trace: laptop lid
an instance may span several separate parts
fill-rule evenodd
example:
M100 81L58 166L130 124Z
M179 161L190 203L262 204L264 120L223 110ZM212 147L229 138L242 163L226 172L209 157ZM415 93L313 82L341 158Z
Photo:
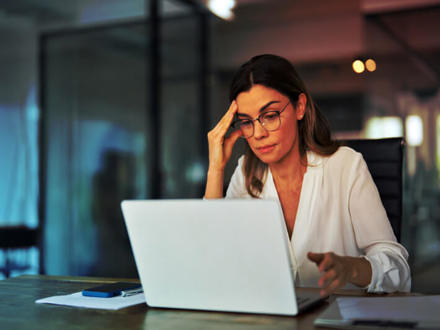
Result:
M298 311L295 292L288 238L280 207L275 201L261 200L147 200L123 201L121 205L138 271L148 306L156 307L290 315L296 315Z

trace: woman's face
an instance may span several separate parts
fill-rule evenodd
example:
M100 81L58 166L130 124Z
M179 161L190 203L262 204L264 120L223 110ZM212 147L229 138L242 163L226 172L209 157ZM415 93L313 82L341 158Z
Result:
M277 130L271 131L266 130L257 120L254 121L254 133L252 137L247 138L248 144L257 157L263 162L269 164L275 164L280 162L292 154L292 150L298 150L298 132L297 121L301 119L304 115L306 99L304 94L301 94L298 100L296 108L291 104L289 98L276 90L262 85L254 85L250 90L239 94L236 99L238 107L237 116L241 119L255 119L260 115L268 111L283 111L280 115L281 122L280 126Z

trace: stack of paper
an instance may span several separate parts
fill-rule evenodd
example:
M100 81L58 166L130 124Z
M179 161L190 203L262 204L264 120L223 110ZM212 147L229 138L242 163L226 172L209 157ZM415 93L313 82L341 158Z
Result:
M36 303L43 303L79 307L99 309L116 310L127 307L143 303L145 303L145 297L143 293L133 295L127 297L117 296L109 298L103 298L89 297L83 296L81 292L77 292L69 295L54 296L42 299L37 300Z
M343 319L389 320L426 321L435 321L440 322L440 296L418 296L396 297L362 297L336 298Z
M408 296L386 297L338 297L314 322L315 326L320 326L351 329L357 327L367 326L379 328L403 328L426 329L440 329L440 295L424 296Z

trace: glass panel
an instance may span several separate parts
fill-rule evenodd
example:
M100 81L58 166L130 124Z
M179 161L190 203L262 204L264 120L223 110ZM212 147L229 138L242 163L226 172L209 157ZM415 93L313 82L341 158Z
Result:
M439 171L436 159L437 141L436 117L440 110L440 102L438 85L439 73L437 66L439 62L439 54L438 43L434 43L431 31L438 29L439 8L426 9L378 15L374 18L366 21L366 41L370 56L374 57L377 65L376 71L364 75L371 104L375 104L375 109L367 109L369 114L382 118L393 116L400 118L404 130L402 134L406 139L406 149L404 191L404 212L402 234L402 240L409 251L413 278L412 289L417 292L427 292L440 289L437 273L440 253L440 213L439 209L440 193Z
M147 108L149 96L147 56L146 43L148 39L148 30L142 23L85 30L73 33L48 36L44 45L46 70L44 92L45 105L44 113L46 148L46 172L45 263L47 274L122 276L137 276L125 227L120 209L120 203L123 199L147 197L147 184L150 167Z
M12 15L7 11L8 5L3 0L1 4L0 27L0 43L8 47L2 47L0 54L0 146L1 153L0 170L2 177L0 184L0 230L9 226L24 226L32 228L38 227L38 143L38 114L37 99L38 89L36 85L37 76L36 71L36 42L37 34L31 20L20 16L20 24L17 24L17 16ZM17 276L24 273L34 274L38 272L38 249L25 249L21 251L14 249L0 249L0 280L10 270L10 276ZM9 262L7 271L6 260Z
M205 175L203 152L203 145L205 137L201 121L200 111L208 111L208 109L201 109L199 86L200 75L199 71L200 59L198 40L200 33L197 27L197 17L187 14L165 18L162 27L162 80L163 78L161 101L162 105L160 133L161 138L161 167L163 172L162 193L162 198L199 198L203 196Z

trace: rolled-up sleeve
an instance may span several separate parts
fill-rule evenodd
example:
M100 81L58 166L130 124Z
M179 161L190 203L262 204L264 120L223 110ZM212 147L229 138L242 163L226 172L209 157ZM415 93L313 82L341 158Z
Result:
M411 288L411 280L409 267L406 260L407 256L406 250L401 246L395 246L395 249L390 249L390 242L386 243L376 243L373 250L377 250L377 252L368 251L365 257L370 263L372 268L372 280L367 289L368 292L391 292L398 291L409 292Z
M349 208L356 240L358 246L365 254L365 258L370 262L372 269L372 278L371 282L367 288L368 292L387 292L402 291L406 292L410 291L411 285L410 269L407 262L408 252L396 239L382 203L377 189L366 164L362 156L359 156L351 174L353 179L351 189L349 196Z

